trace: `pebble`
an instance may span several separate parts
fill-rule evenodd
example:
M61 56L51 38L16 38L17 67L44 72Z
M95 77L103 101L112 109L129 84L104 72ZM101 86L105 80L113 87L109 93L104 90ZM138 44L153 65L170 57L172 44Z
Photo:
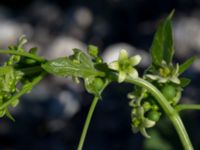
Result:
M72 37L66 36L61 36L56 38L55 39L51 44L50 44L46 54L47 58L50 59L61 57L68 56L72 54L73 54L72 48L77 48L81 50L85 51L87 47L84 43Z
M80 98L76 95L78 94L74 95L76 94L69 91L65 90L61 92L60 91L58 98L59 101L63 107L65 117L70 118L76 114L79 110L80 106Z

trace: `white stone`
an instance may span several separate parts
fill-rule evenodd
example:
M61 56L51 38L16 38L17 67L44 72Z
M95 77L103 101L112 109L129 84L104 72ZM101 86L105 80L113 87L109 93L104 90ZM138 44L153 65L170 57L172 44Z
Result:
M70 92L65 90L65 91L60 92L59 96L58 97L59 101L62 105L64 109L64 113L66 117L70 117L74 115L76 113L77 113L80 107L80 102L79 104L78 97L74 95L72 95L74 94Z
M93 20L93 17L91 12L88 8L84 7L79 7L81 8L78 8L74 15L75 19L79 26L83 27L84 28L89 26L89 24L90 26Z
M66 36L62 36L57 38L49 45L48 51L47 49L47 53L46 55L48 59L51 59L61 57L68 56L72 54L73 54L72 48L77 48L81 50L85 51L87 47L84 43L72 37Z

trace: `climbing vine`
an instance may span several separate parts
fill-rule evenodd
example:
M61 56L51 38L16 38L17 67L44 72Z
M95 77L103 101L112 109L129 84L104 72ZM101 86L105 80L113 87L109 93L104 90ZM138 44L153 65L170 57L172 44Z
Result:
M133 91L127 94L129 99L130 99L129 104L132 110L130 115L131 119L131 128L134 133L140 132L144 137L149 138L152 136L148 134L148 128L152 128L155 126L162 116L166 115L171 121L177 132L185 150L192 150L193 147L179 114L180 111L190 109L200 109L200 105L179 104L180 100L185 87L190 83L190 78L182 77L182 73L188 69L195 59L195 57L190 58L182 64L177 63L173 64L174 48L171 22L173 14L173 10L160 24L154 38L150 49L151 59L152 61L149 67L144 71L143 75L138 75L137 66L142 59L140 55L137 55L129 57L127 51L123 49L120 52L117 60L108 64L98 55L98 47L89 44L86 54L81 50L75 48L72 55L54 59L52 60L48 60L37 55L37 48L32 48L28 51L24 49L24 44L26 44L27 40L24 35L20 37L16 45L11 46L6 50L0 50L0 54L7 54L11 57L0 66L0 117L6 116L14 121L14 118L9 111L9 107L16 107L20 101L21 96L30 92L34 86L48 74L64 77L71 77L78 84L79 80L83 80L86 91L94 96L94 98L89 111L78 146L78 150L82 150L82 149L87 132L94 110L99 99L104 99L101 95L103 91L110 83L115 82L121 83L125 82L133 85Z

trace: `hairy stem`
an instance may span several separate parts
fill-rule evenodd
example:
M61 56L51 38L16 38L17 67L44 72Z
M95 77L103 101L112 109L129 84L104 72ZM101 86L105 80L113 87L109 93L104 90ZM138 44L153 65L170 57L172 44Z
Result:
M129 77L127 77L125 81L129 83L135 84L135 85L146 88L156 99L157 101L160 105L166 114L172 122L178 134L183 146L185 150L193 150L193 147L191 143L190 139L188 135L181 119L179 115L175 109L171 106L167 100L157 88L153 85L145 80L141 78L136 78L136 79Z
M99 98L95 96L90 107L86 120L83 128L82 133L80 138L79 143L77 150L82 150L82 149L85 139L88 129L91 119L97 103Z
M185 110L200 110L200 105L196 104L179 104L181 105L177 105L175 109L176 109L177 113L178 112Z
M44 58L37 56L27 52L21 52L14 50L0 50L0 53L5 54L10 54L22 56L26 57L31 58L39 62L43 62L46 60Z

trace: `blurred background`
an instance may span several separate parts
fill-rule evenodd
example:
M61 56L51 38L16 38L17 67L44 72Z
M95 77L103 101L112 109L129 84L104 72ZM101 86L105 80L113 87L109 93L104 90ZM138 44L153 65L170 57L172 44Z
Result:
M176 53L175 54L176 61L182 62L191 56L195 55L200 58L200 0L194 0L116 0L23 0L19 1L7 0L0 0L0 47L5 49L9 45L15 42L20 35L25 34L29 40L27 47L38 46L40 55L49 59L72 54L71 48L78 48L85 50L88 44L94 44L99 47L101 55L108 63L117 58L119 50L123 48L128 50L131 55L138 54L142 55L143 60L139 67L141 72L150 64L150 57L148 53L155 31L161 19L165 17L172 9L175 9L175 14L173 20L173 28ZM86 115L93 97L85 92L82 84L75 84L69 79L49 76L33 89L31 93L22 97L19 106L11 110L17 122L13 122L6 118L0 119L0 150L75 150L78 143ZM130 109L126 95L133 88L129 85L125 84L120 85L112 84L107 88L103 94L103 101L100 101L95 111L84 146L84 150L176 150L182 149L181 144L174 129L167 118L162 118L162 120L155 128L148 130L153 139L147 141L139 134L133 134L131 130L130 121ZM188 103L200 103L200 77L200 60L198 58L189 70L184 75L192 79L192 83L186 88L181 102ZM182 113L184 122L196 150L200 148L200 112L192 111ZM1 60L4 56L0 56Z

